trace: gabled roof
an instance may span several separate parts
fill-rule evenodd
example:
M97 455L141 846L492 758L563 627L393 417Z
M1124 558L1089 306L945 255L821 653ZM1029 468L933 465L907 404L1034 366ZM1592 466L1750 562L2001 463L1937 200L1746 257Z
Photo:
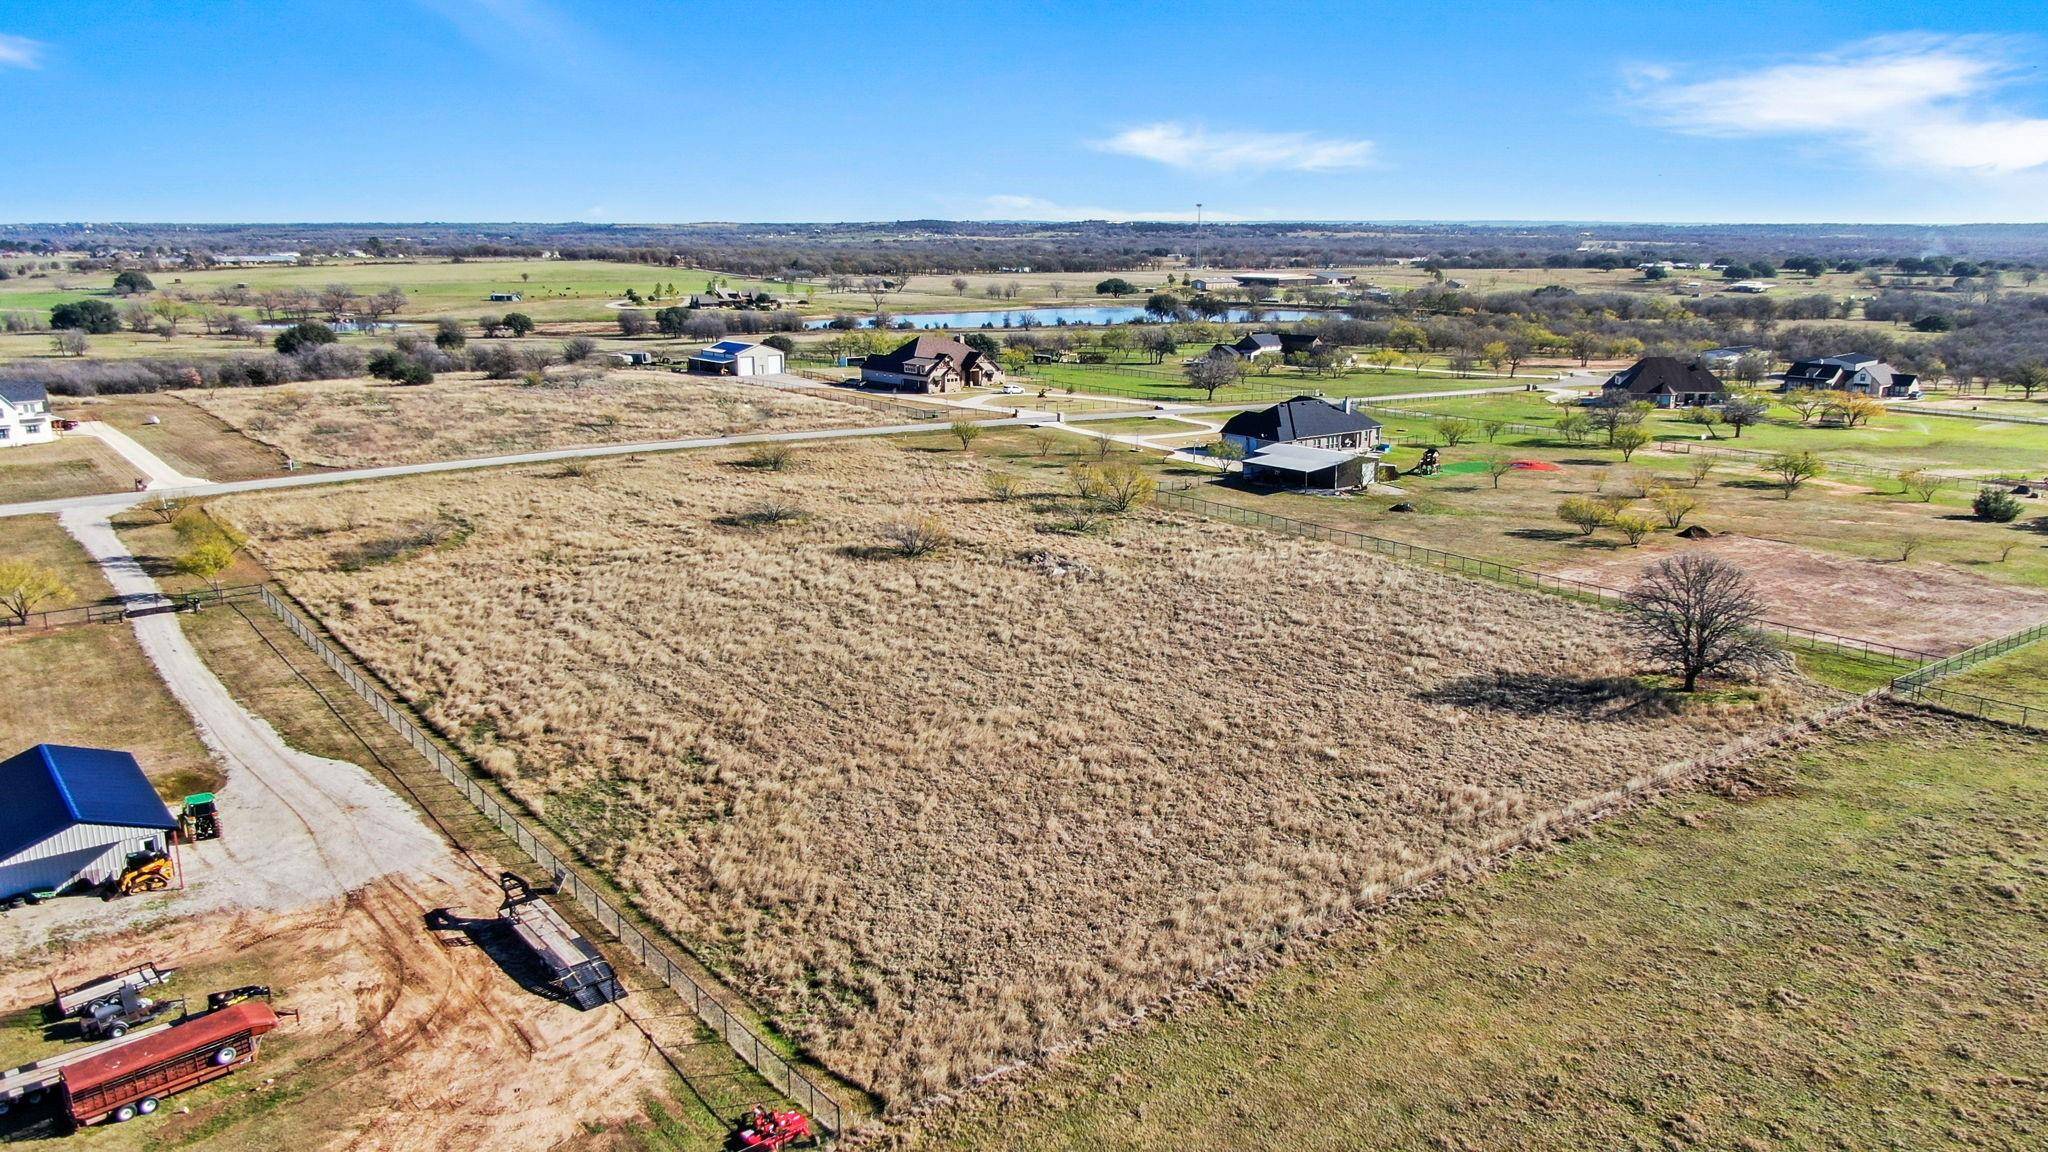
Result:
M166 830L174 829L177 824L131 754L126 752L41 743L0 763L0 855L2 859L79 823Z
M862 367L880 369L886 371L900 371L913 361L932 362L942 357L950 359L955 366L964 369L982 359L982 353L961 341L941 335L925 335L913 338L890 352L867 358Z
M48 397L45 385L39 382L15 379L0 379L0 400L4 400L11 404L46 401Z
M1268 332L1249 333L1232 346L1245 351L1277 351L1284 346L1279 334Z
M1222 430L1225 434L1238 435L1266 441L1283 442L1372 430L1381 426L1378 421L1358 413L1349 413L1337 406L1315 397L1300 396L1260 411L1240 413L1225 423Z
M1698 361L1683 364L1671 357L1656 356L1640 359L1635 364L1610 378L1603 387L1609 389L1625 389L1633 396L1652 396L1669 394L1716 393L1725 391L1721 381Z

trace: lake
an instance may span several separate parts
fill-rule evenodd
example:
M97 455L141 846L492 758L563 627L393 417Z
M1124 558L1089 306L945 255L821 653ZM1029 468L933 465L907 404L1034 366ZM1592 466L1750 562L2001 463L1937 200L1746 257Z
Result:
M902 314L893 317L893 323L907 323L917 328L950 329L977 328L1037 328L1082 325L1122 324L1149 319L1143 308L1135 306L1075 306L1008 310ZM1260 310L1259 319L1276 322L1291 322L1306 319L1319 313L1302 309L1272 308ZM1232 309L1223 319L1227 322L1240 323L1252 320L1251 309ZM827 319L806 322L805 328L814 330L829 327ZM863 326L872 326L872 317L862 320Z

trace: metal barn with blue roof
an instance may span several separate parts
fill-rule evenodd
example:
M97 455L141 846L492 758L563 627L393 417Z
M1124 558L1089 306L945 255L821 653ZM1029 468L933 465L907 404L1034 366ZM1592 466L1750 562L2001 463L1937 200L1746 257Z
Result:
M76 884L95 885L119 878L131 853L167 850L177 823L131 753L42 743L0 763L0 889L0 900L31 892L60 891Z
M772 346L739 340L725 340L713 344L690 357L687 366L690 372L702 374L743 376L759 376L783 373L785 364L783 353Z

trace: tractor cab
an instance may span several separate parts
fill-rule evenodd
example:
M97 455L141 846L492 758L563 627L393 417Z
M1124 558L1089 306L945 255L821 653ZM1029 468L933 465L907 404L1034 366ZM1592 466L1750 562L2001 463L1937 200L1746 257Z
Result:
M220 838L221 833L215 796L211 793L198 793L186 797L179 818L179 833L185 842L192 843Z

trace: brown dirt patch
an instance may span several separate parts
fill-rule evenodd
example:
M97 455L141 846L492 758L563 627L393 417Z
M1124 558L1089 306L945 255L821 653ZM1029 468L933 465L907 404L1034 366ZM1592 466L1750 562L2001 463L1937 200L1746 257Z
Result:
M637 1119L647 1095L665 1090L665 1070L645 1039L619 1011L584 1013L526 990L480 947L446 946L422 924L430 909L448 904L463 915L487 917L494 913L496 890L478 875L454 885L433 881L379 881L341 901L284 914L250 913L194 918L63 948L55 955L9 961L0 982L0 1003L23 1007L48 997L47 973L67 981L149 960L184 969L164 993L199 1000L210 990L258 981L275 987L277 1007L301 1013L270 1038L258 1065L207 1088L175 1098L154 1121L96 1133L95 1147L293 1148L370 1150L553 1147L591 1132L590 1126Z
M1764 538L1729 535L1702 541L1667 540L1572 563L1543 565L1545 571L1614 588L1625 588L1656 559L1686 549L1706 551L1740 565L1755 581L1774 620L1945 655L2048 618L2048 590L2006 584L1942 563L1904 563L1847 557Z

